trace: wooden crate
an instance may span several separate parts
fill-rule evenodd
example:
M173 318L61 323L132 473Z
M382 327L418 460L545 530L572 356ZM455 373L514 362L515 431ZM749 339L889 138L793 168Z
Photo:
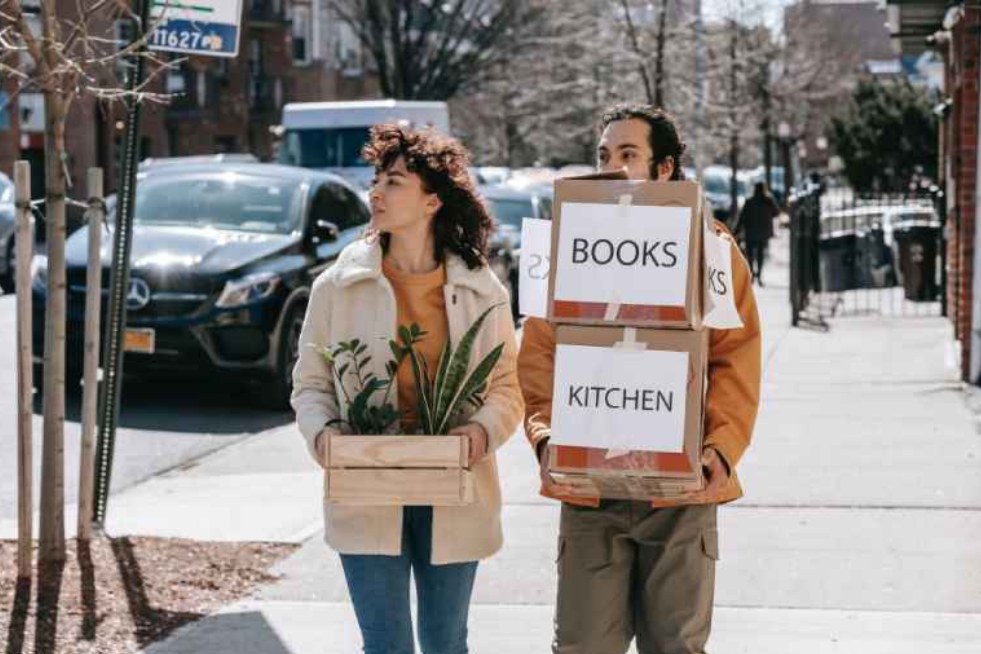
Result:
M468 469L469 439L456 435L434 436L402 435L330 435L328 443L328 463L325 480L325 499L329 502L346 505L381 506L416 505L455 506L473 503L474 494L472 472Z

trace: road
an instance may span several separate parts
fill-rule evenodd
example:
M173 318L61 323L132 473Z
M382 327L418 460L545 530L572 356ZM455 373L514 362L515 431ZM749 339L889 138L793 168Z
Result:
M247 386L230 381L216 384L213 379L166 381L126 378L124 383L111 486L114 493L147 478L235 442L288 423L292 420L292 413L257 409ZM16 304L14 295L2 295L0 299L0 525L10 525L16 518L17 494L16 477ZM79 469L81 391L77 389L67 394L67 416L65 432L65 485L66 503L76 501ZM35 473L34 506L38 505L42 438L41 399L39 392L35 394L34 419L34 445ZM10 536L5 529L0 529L0 537ZM42 380L35 380L35 387L40 388Z

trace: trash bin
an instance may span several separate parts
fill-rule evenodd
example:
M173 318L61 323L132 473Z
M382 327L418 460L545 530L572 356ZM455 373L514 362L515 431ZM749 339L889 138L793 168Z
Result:
M895 227L894 236L898 251L899 265L905 298L910 301L927 302L937 301L939 297L939 282L937 278L939 270L938 260L941 238L939 221L915 220L898 223Z
M884 231L880 223L874 222L858 233L856 260L856 282L859 288L884 288L896 285L896 275L894 267L894 261L891 250L886 243Z
M821 287L822 292L841 292L858 288L857 269L857 259L859 252L859 234L854 230L839 230L821 234L819 242L819 264Z

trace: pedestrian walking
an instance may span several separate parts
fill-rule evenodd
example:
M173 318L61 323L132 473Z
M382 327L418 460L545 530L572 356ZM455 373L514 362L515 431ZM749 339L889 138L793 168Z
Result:
M517 347L507 291L487 265L487 241L493 223L468 174L469 153L456 141L430 130L415 131L395 124L374 127L362 157L376 168L370 194L371 218L369 234L344 249L337 262L314 282L300 340L301 353L293 374L292 405L312 456L324 466L327 435L337 432L332 422L342 417L338 398L354 395L351 389L344 391L319 352L325 345L359 338L378 362L386 359L397 325L418 324L426 335L416 348L434 372L446 340L455 344L484 311L495 306L474 343L473 359L481 360L500 342L504 352L490 376L481 407L469 407L452 433L468 436L476 500L467 506L350 506L325 503L326 542L339 554L367 654L410 654L415 651L410 609L410 574L414 578L418 607L418 639L425 654L462 654L467 652L467 617L478 561L494 554L502 546L501 495L494 452L515 432L524 410L516 372ZM416 381L407 363L397 370L397 407L402 407L401 434L415 433Z
M753 281L763 286L762 275L768 244L774 234L773 225L774 220L780 213L779 206L768 190L763 181L755 183L753 195L745 203L741 211L734 231L737 237L745 243L746 256L749 262Z
M733 245L732 263L737 307L744 326L739 329L711 331L702 465L708 482L704 489L677 500L628 501L575 497L552 482L547 472L556 343L554 327L543 319L530 318L526 321L519 358L519 375L526 404L525 430L541 464L542 494L562 501L557 551L558 586L553 649L554 654L623 654L635 638L639 654L702 654L708 639L712 620L716 562L718 558L717 505L737 499L743 494L735 470L749 443L759 404L761 365L760 325L746 262ZM597 157L600 171L625 169L630 179L664 181L684 179L680 166L684 146L671 115L649 106L620 106L603 114Z

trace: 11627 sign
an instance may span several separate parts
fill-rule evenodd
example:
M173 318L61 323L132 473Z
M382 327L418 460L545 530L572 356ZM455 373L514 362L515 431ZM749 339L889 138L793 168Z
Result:
M242 12L241 0L153 0L152 17L153 32L149 39L148 47L152 50L202 55L233 57L237 56Z

